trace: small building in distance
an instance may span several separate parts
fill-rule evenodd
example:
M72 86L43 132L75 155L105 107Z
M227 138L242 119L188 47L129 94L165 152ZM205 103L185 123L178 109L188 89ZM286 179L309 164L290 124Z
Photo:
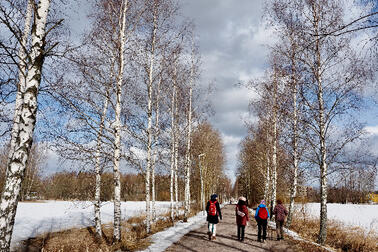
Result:
M373 192L369 194L369 201L372 203L377 204L378 202L378 193L374 192Z

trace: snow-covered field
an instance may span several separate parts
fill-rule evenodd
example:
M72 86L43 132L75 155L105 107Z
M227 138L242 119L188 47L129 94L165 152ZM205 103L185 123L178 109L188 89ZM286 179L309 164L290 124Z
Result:
M30 203L26 203L22 202L18 205L13 234L12 239L12 246L15 246L19 241L48 232L57 231L74 227L84 227L93 225L94 211L92 202L44 201L46 202ZM121 202L122 219L124 220L130 217L142 214L145 210L145 202ZM101 215L102 223L108 223L113 221L113 202L104 202L101 207ZM157 214L169 211L170 202L156 202Z
M12 240L12 246L16 245L19 241L48 232L57 231L74 227L84 227L93 225L93 204L89 202L46 201L42 203L19 203L17 212ZM378 205L333 204L328 204L328 219L339 221L347 225L358 226L362 227L367 232L372 230L378 233ZM186 223L177 223L175 227L170 228L160 233L156 234L152 237L155 242L147 251L162 251L173 242L179 240L181 236L205 223L205 219L203 213L201 213L192 218ZM143 214L145 210L145 202L122 202L121 207L123 220L133 216ZM113 219L113 202L104 202L101 208L102 223L110 223ZM320 203L309 203L303 208L298 204L298 211L303 210L307 216L319 217ZM157 214L169 211L170 202L157 202Z
M366 232L375 231L378 235L378 205L358 204L333 204L329 203L327 206L328 219L337 221L342 223L346 225L362 227ZM319 218L320 212L320 203L307 203L303 209L301 205L298 205L298 209L299 211L303 210L306 215L315 217Z

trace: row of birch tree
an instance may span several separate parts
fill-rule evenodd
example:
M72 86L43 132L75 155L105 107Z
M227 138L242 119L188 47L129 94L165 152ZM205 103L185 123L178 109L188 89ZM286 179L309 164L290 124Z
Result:
M146 232L150 232L156 217L156 188L155 173L170 174L171 221L179 216L180 201L184 200L184 221L190 216L192 200L191 191L193 178L200 170L197 161L193 161L192 146L193 132L200 132L207 106L204 102L204 93L198 83L200 59L193 25L180 15L180 7L177 0L156 0L150 1L124 0L94 1L88 20L88 28L80 39L69 37L69 27L64 19L63 10L67 4L63 1L39 0L5 0L0 3L0 30L3 35L0 42L1 92L1 117L6 126L2 136L10 136L10 144L4 185L1 196L0 227L0 250L9 251L17 206L34 137L47 142L71 168L95 173L94 220L97 235L101 238L101 178L105 171L112 170L113 176L114 225L113 242L121 241L121 171L142 174L145 185L146 217ZM223 158L206 167L219 170L215 176L205 175L206 196L221 188L225 198L229 192L230 183L223 173ZM215 149L209 151L204 161L215 162L214 154L223 157L223 146L218 132L208 135L209 140L216 142ZM216 178L223 188L210 187L208 180ZM184 180L185 191L183 199L178 188L180 180ZM6 113L13 110L13 118Z
M272 210L277 198L277 185L287 182L288 186L280 187L279 191L282 198L288 199L289 213L287 224L289 227L293 219L294 204L297 196L298 184L303 187L313 178L317 179L320 191L320 217L318 243L325 244L327 235L327 217L328 177L334 178L347 170L353 171L357 169L366 174L376 174L375 157L366 158L369 154L368 148L363 148L361 141L364 131L358 114L368 98L364 91L373 82L376 65L375 55L376 33L368 27L348 31L349 26L365 17L374 16L374 4L359 6L360 14L351 22L347 15L347 7L343 1L314 0L302 1L273 1L266 4L266 22L273 30L277 40L270 48L270 67L263 78L251 81L248 85L260 95L260 99L251 103L252 112L258 117L258 122L251 126L249 135L241 145L240 162L238 182L239 191L251 194L249 198L255 202L262 198L266 199ZM357 152L365 154L358 158ZM259 173L260 181L255 175Z

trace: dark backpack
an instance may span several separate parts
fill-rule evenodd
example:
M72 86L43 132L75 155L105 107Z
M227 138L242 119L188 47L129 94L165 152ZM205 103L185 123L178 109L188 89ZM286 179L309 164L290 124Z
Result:
M258 213L258 217L263 220L266 220L268 217L268 213L265 207L263 207L259 209Z
M208 214L211 216L215 216L217 213L216 205L217 201L209 201L210 205L209 204Z

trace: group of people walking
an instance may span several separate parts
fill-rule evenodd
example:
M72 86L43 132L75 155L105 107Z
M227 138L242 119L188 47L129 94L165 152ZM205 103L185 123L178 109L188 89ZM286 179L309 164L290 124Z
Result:
M220 206L217 200L217 195L213 194L206 207L207 214L208 228L208 236L209 240L216 240L216 226L219 222L219 219L222 220L222 216ZM245 197L240 197L237 204L235 208L236 221L237 227L237 237L239 241L243 242L245 235L245 229L248 224L250 220L249 215L249 211L247 205L247 201ZM254 217L257 223L258 227L258 242L265 242L267 235L267 229L268 219L271 217L268 208L267 208L265 200L262 200L256 209ZM284 239L283 232L283 227L285 219L288 214L288 212L282 203L283 202L278 198L277 203L272 212L275 217L277 237L277 240L281 240Z

